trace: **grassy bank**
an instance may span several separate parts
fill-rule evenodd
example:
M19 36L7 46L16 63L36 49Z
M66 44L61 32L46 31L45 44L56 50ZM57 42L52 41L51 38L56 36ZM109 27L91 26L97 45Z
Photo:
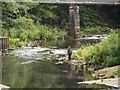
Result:
M120 63L119 59L118 61L118 56L120 53L118 50L120 47L118 44L118 39L119 41L118 34L120 34L119 32L111 32L108 36L108 37L104 39L99 43L94 45L90 45L79 48L77 52L72 56L75 58L77 58L84 57L86 62L89 62L93 64L91 66L95 67L99 67L103 68L104 67L108 67L116 65L119 65Z

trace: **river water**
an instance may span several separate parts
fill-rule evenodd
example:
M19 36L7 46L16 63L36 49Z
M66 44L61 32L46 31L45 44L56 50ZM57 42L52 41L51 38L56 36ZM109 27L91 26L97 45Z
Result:
M77 47L79 47L82 45L90 44L95 43L95 41L82 41L82 44L79 42L77 41L76 43L75 41L67 42L63 40L58 40L60 41L47 41L49 42L40 43L40 45L41 46L32 48L30 47L26 47L17 49L8 53L10 54L3 57L2 58L2 83L11 87L12 88L90 88L88 87L97 88L95 87L102 88L106 88L106 86L102 86L96 85L92 86L82 85L78 85L77 82L93 79L93 78L90 73L91 72L85 71L84 71L81 69L77 69L73 66L67 64L57 65L55 64L58 58L67 54L67 46L71 45L73 52L75 52Z

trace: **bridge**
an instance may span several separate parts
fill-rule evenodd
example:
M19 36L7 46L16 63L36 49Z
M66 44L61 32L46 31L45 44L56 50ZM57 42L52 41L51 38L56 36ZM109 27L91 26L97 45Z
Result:
M56 4L119 4L120 1L118 0L33 0L31 1L43 3Z
M55 4L119 4L120 2L120 0L0 0L3 2L14 2L12 1L21 2L38 2L42 3Z
M45 4L69 4L69 23L68 38L71 39L79 39L80 37L80 19L79 10L79 6L77 5L120 5L120 0L12 0L13 3L13 1L20 2L29 2L29 1L33 2L37 2ZM2 2L11 2L11 0L2 0Z

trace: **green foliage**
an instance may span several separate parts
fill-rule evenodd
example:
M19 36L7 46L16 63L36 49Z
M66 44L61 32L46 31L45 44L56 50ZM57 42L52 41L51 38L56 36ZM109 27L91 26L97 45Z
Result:
M46 5L38 3L36 4L37 3L33 4L35 3L29 3L29 6L28 4L26 5L30 7L28 11L29 15L29 17L31 17L35 22L38 21L44 22L45 20L50 18L54 16L53 12L52 11L55 7L56 9L56 5L52 5L44 4Z
M11 40L11 43L17 45L14 43L18 41L16 39L14 40L14 38L19 38L20 42L27 42L32 40L32 41L37 38L38 39L42 39L40 40L47 39L53 39L62 38L65 32L56 27L52 27L48 25L46 27L46 19L52 20L51 19L56 15L53 12L54 9L58 7L55 5L46 5L38 3L27 2L21 3L23 2L3 2L2 5L2 11L3 9L2 16L3 16L2 23L1 23L3 26L3 36L4 36L8 37L13 38L13 40ZM42 25L43 24L45 25Z
M3 28L8 29L14 25L14 19L15 19L19 16L18 12L19 13L18 7L19 9L19 4L15 3L17 2L12 2L6 3L8 2L2 2L2 16Z
M119 32L117 33L115 32L111 32L109 36L108 34L108 37L104 39L99 43L95 45L92 45L81 48L74 54L74 57L78 58L84 56L86 61L91 62L92 62L94 66L97 65L102 65L103 67L107 67L111 66L118 65L120 64L120 61L118 59L119 53L118 48L120 48L118 44L118 33L120 34Z
M82 28L89 27L95 27L101 25L101 23L99 19L100 17L98 11L93 8L88 6L89 7L85 6L81 5L83 6L80 6L80 21L81 19L80 23Z
M12 27L17 28L19 28L17 29L21 28L33 30L34 29L33 20L25 17L21 17L15 20L15 25Z
M116 75L120 77L120 71L114 71L113 70L112 75Z

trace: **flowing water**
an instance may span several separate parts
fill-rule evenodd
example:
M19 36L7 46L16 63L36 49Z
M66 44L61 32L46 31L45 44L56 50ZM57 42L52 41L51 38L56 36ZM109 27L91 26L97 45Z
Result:
M81 69L77 69L73 66L66 64L61 65L57 65L55 64L57 60L60 57L66 55L67 47L69 45L75 48L72 48L74 53L76 51L76 47L90 43L94 43L94 41L81 41L83 42L82 44L77 41L77 43L73 41L69 42L58 40L60 41L52 41L41 43L39 47L33 47L35 48L28 47L20 48L13 51L10 51L9 55L2 57L2 80L3 84L10 86L12 88L87 88L87 86L87 85L78 85L77 82L86 80L91 79L93 79L91 75L88 71L84 71ZM95 88L99 86L99 88L106 88L106 86L93 85L92 88ZM90 86L88 86L88 87L92 87Z

